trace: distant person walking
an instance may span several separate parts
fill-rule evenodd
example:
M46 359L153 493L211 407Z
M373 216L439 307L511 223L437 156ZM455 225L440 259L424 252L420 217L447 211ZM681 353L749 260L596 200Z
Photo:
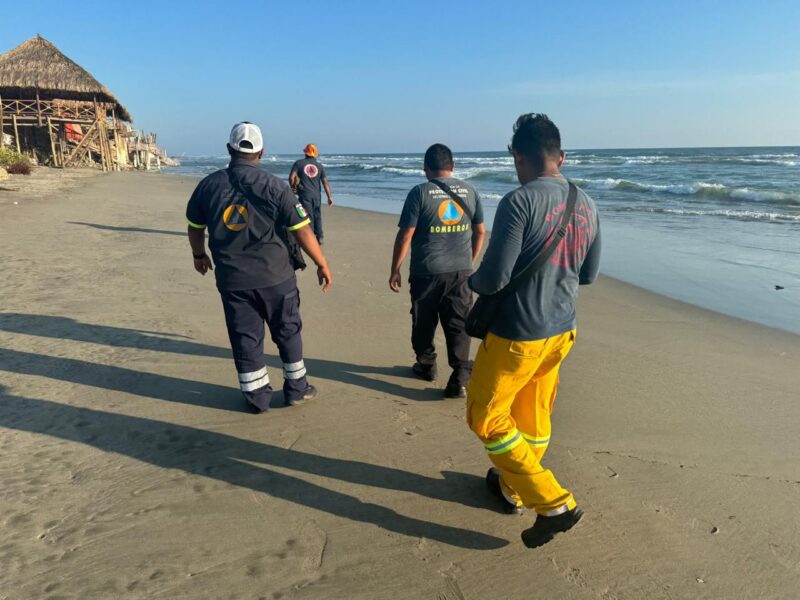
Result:
M323 232L321 208L321 188L324 187L330 207L334 204L332 192L323 166L318 160L318 150L314 144L308 144L304 149L305 158L295 162L290 172L289 181L292 188L297 194L301 203L309 214L312 222L314 233L319 243L323 242Z
M412 326L412 347L416 355L413 373L429 382L437 378L436 350L434 344L435 331L440 320L444 331L451 374L444 392L447 398L466 397L466 386L471 372L470 339L464 330L465 320L471 306L472 294L467 284L474 263L480 252L485 235L482 204L478 193L471 185L453 177L454 163L450 149L442 144L433 144L424 155L424 171L428 182L417 185L410 191L405 201L394 246L389 284L392 291L399 292L401 285L401 266L410 246L411 250L410 283Z
M233 126L227 148L231 158L229 166L206 177L197 186L188 203L186 212L189 239L194 257L194 268L202 275L216 267L216 283L221 296L230 341L242 393L252 408L259 413L268 409L273 391L264 359L265 321L282 360L284 375L284 400L287 405L314 398L318 392L307 380L302 347L299 292L294 269L300 266L295 243L299 244L317 266L318 280L324 292L332 285L332 277L323 253L310 227L310 219L304 207L299 204L286 183L257 166L263 154L263 141L260 129L254 124L243 122ZM213 263L205 251L205 232L207 228Z
M553 253L540 269L515 282L511 292L503 295L485 338L478 351L468 391L467 420L472 430L478 435L495 467L487 473L487 484L507 505L509 512L520 512L523 505L537 511L535 523L521 535L526 547L539 547L575 525L582 515L572 494L561 486L550 471L542 467L541 461L550 441L551 413L556 395L560 365L576 341L576 300L579 284L593 283L599 271L600 233L596 206L591 198L568 182L558 171L564 160L559 129L545 114L525 114L517 119L510 148L521 187L507 194L499 204L488 249L481 264L468 283L476 293L487 296L500 292L550 244L559 241ZM561 222L573 196L575 208L567 222ZM555 234L562 225L566 234L562 240Z

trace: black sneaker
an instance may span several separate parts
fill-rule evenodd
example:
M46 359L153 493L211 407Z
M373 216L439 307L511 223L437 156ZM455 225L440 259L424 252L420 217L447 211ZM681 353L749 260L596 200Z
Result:
M424 365L416 361L412 367L413 373L418 377L424 380L431 382L435 381L437 376L437 368L436 364Z
M520 504L516 505L511 503L503 493L500 482L500 473L498 469L492 466L486 474L486 483L489 490L500 502L504 512L507 514L513 514L520 515L524 513L524 507Z
M261 408L253 404L248 401L245 401L247 411L252 414L260 414L268 412L269 407Z
M448 383L444 391L444 397L449 399L452 398L462 398L462 399L467 397L467 392L466 387L457 383Z
M565 532L573 527L581 520L583 513L580 509L575 508L564 513L551 517L546 517L538 515L534 525L530 528L523 531L521 536L524 544L529 548L537 548L549 542L559 533Z
M303 396L296 399L288 399L284 402L286 406L294 406L302 404L307 401L315 399L318 395L318 391L315 386L309 384Z

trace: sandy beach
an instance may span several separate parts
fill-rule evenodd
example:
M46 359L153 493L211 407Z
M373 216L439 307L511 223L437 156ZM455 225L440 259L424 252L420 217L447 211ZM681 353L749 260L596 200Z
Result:
M396 217L336 207L325 210L326 246L336 281L329 295L318 291L313 271L300 274L306 364L322 395L312 403L255 416L244 411L214 280L194 273L185 234L184 207L196 179L134 172L88 176L36 186L53 171L0 183L0 273L0 599L186 598L511 600L522 599L794 598L800 589L800 445L797 440L800 337L693 307L604 277L581 292L577 346L565 363L546 464L574 494L587 515L577 528L538 550L525 550L518 535L534 518L499 515L483 485L488 460L464 421L462 400L442 400L440 388L409 377L411 356L408 287L398 296L387 289L388 269ZM268 345L272 377L279 378L279 361Z

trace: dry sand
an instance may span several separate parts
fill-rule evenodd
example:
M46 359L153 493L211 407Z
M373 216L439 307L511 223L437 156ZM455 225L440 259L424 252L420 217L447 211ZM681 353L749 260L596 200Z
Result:
M194 273L184 232L183 207L195 182L187 178L133 173L87 177L80 186L37 195L0 191L0 457L0 598L151 598L525 600L533 598L796 598L800 592L800 444L797 436L800 337L703 311L605 278L582 292L578 344L564 367L547 464L573 492L587 515L579 527L539 550L525 550L518 535L534 518L496 514L482 483L488 460L463 421L463 401L441 400L439 390L407 376L411 360L407 288L395 296L386 284L395 217L340 208L325 211L329 257L336 277L332 292L323 296L309 271L301 276L307 365L322 397L313 403L256 416L243 412L214 280ZM273 348L268 345L273 378L280 377Z

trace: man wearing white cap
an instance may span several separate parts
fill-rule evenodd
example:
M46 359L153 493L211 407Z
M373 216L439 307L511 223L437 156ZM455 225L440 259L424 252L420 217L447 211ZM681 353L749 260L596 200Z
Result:
M299 245L317 266L317 274L324 293L332 285L332 276L322 251L310 226L309 216L285 182L257 166L263 155L263 139L260 129L252 123L242 122L233 126L227 147L231 158L229 166L206 177L198 184L187 205L188 232L196 269L202 276L215 267L216 283L221 295L229 337L242 393L252 408L259 413L268 410L273 392L263 355L266 324L283 362L284 378L283 390L285 404L291 405L316 397L317 391L307 380L302 347L299 291L294 270L306 266L295 245ZM205 252L205 232L207 228L211 258Z

